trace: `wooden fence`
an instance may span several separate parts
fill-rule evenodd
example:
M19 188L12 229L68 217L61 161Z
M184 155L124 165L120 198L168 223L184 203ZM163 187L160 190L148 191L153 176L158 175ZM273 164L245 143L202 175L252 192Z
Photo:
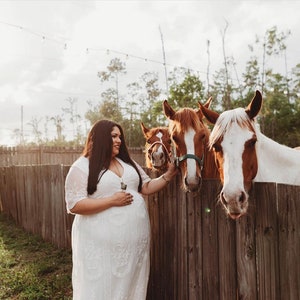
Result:
M31 147L33 146L25 147L0 147L0 167L4 166L23 165L38 165L49 164L53 165L57 164L70 165L82 154L83 147L53 147L41 146ZM142 148L128 148L132 158L138 162L139 164L143 166L145 162L145 156Z
M256 183L251 191L249 213L236 221L227 218L221 206L217 204L217 195L221 184L215 180L204 181L200 193L186 194L179 189L179 176L169 186L160 192L146 198L150 216L152 236L151 251L151 269L147 300L229 300L233 299L266 300L278 299L299 300L300 296L300 187L267 183ZM69 167L60 165L46 165L42 166L16 166L0 168L1 172L0 185L2 211L10 215L28 231L39 234L46 240L50 241L60 247L70 247L70 235L72 216L66 214L64 199L64 180Z

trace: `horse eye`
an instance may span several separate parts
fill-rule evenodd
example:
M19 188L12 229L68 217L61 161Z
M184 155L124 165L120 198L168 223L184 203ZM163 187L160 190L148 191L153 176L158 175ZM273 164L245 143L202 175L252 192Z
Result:
M222 147L218 144L214 144L213 147L213 148L215 152L219 152L222 151Z
M151 144L151 140L149 138L148 140L147 138L146 143Z
M247 146L250 147L254 147L257 141L257 139L255 138L250 139L247 143Z
M175 143L178 141L178 138L175 136L172 137L172 138Z
M168 142L170 145L172 143L171 139L169 139Z

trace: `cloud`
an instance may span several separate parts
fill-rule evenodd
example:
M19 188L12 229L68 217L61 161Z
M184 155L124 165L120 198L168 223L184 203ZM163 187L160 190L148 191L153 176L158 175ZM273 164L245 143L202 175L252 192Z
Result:
M226 34L226 56L234 56L239 73L243 72L245 63L250 56L247 45L253 43L256 35L263 36L267 30L276 25L279 31L291 30L292 34L288 41L287 60L289 69L299 63L298 37L300 33L299 18L296 13L300 8L300 1L283 1L276 1L0 1L0 34L1 38L0 57L0 66L2 71L0 75L0 128L13 129L20 127L20 106L24 105L24 121L26 125L35 116L60 115L68 97L78 98L79 109L83 114L87 107L86 100L99 101L101 93L105 87L97 76L97 72L106 69L111 59L118 57L125 61L127 68L127 75L121 78L120 85L125 87L127 83L137 81L144 72L158 72L164 87L164 66L156 62L162 62L162 43L159 28L162 30L167 64L174 66L182 66L199 71L202 79L206 81L206 70L208 61L206 40L210 40L210 54L211 72L219 69L223 66L222 33L227 21L229 25ZM283 69L282 58L273 64ZM3 143L4 130L1 130L0 143Z

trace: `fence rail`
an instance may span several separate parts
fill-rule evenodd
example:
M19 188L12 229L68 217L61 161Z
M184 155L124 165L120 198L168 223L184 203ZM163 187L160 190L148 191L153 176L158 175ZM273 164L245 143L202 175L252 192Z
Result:
M204 180L200 193L186 194L180 190L179 176L162 191L146 198L150 218L152 235L151 252L151 269L147 300L181 300L254 299L266 300L279 299L300 300L300 187L269 183L256 183L251 191L249 213L236 221L227 218L221 206L217 204L216 197L221 184L216 180ZM66 214L64 199L64 181L69 167L61 165L43 165L41 166L21 166L1 167L0 190L0 203L3 212L10 215L28 231L39 234L45 239L61 247L70 247L70 235L72 216Z
M57 164L70 165L80 156L83 150L83 147L52 147L42 146L30 147L0 147L0 167L4 166L23 165L38 165L49 164L53 165ZM139 164L143 166L145 162L145 156L142 148L128 148L132 158L138 162Z

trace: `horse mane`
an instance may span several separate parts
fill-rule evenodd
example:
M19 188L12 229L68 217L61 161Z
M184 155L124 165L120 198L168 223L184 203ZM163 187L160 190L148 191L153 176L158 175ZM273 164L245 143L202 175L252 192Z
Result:
M248 115L243 108L237 108L235 109L226 111L221 114L220 114L212 131L210 136L209 143L209 149L211 149L215 143L219 140L223 138L227 130L229 130L233 124L237 124L239 126L243 128L247 128L252 131L256 133L255 125L255 121L251 120Z

